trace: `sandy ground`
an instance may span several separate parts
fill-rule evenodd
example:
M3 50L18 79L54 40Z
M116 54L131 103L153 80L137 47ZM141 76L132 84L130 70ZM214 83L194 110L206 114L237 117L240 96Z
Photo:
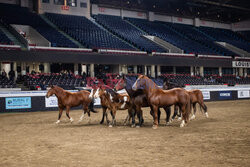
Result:
M101 117L101 112L96 114L92 113L90 121L86 116L80 125L77 121L81 114L80 110L71 111L71 115L76 121L71 125L64 112L61 124L57 125L54 124L57 118L58 112L53 111L49 112L17 113L10 113L0 114L0 129L1 133L0 140L0 166L54 166L65 166L69 167L80 166L166 166L209 166L213 167L244 166L249 166L250 162L250 100L243 100L241 101L207 102L209 118L205 118L199 111L195 120L189 122L188 126L183 128L178 127L180 123L176 119L171 126L165 126L165 113L163 113L160 127L156 130L152 130L152 119L146 107L144 111L145 124L143 128L132 128L128 126L123 126L122 123L126 115L126 111L118 111L117 116L117 126L112 128L99 124Z

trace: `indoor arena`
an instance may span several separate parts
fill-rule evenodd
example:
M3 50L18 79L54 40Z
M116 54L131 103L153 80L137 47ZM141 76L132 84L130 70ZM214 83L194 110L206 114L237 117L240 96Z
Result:
M250 163L250 34L250 2L245 0L83 0L0 0L0 130L0 166L8 167L17 166L50 166L75 167L82 166L97 167L149 166L190 166L227 167L232 166L247 167Z

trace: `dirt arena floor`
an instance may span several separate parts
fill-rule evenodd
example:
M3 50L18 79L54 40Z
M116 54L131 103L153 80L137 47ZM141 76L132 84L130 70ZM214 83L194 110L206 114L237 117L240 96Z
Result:
M80 125L77 121L81 114L81 110L71 111L71 115L75 121L72 125L63 113L62 122L58 125L54 124L57 118L58 112L11 113L0 114L0 166L8 167L11 166L26 167L33 166L65 166L69 167L84 166L113 166L117 167L124 166L195 166L222 167L237 166L241 167L250 165L250 100L243 100L241 101L207 102L209 117L207 120L199 111L195 120L189 122L188 126L183 128L179 127L180 122L176 120L169 126L165 126L165 113L162 114L161 125L157 130L152 130L152 119L146 107L144 110L145 126L140 128L132 128L128 126L123 126L122 123L127 113L124 111L118 111L117 116L117 126L112 128L99 124L101 117L101 112L91 115L91 121L86 116Z

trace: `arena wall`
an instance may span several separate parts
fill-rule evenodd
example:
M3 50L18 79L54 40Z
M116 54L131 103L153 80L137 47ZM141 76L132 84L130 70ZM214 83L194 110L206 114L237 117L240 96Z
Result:
M45 111L49 111L58 110L57 105L57 98L54 96L49 97L51 98L46 98L45 95L46 95L46 91L31 91L27 92L0 92L0 112L24 112ZM250 88L223 88L219 89L201 89L205 101L212 101L233 100L237 100L250 99ZM100 107L100 99L96 99L95 101L95 105L96 107ZM77 107L73 108L75 109L81 109L81 106Z
M56 5L53 0L50 1L50 3L42 3L41 0L39 2L39 13L42 14L46 12L51 13L65 14L69 15L73 15L84 16L88 18L90 18L90 1L88 0L79 0L77 1L77 5L76 7L72 7L70 6L67 8L63 8L63 5ZM86 8L79 5L82 3L86 3Z

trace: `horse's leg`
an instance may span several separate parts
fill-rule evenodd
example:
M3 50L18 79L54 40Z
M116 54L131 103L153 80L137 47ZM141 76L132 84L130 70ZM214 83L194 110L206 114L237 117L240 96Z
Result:
M132 123L131 127L134 128L136 126L135 123L135 116L137 113L137 108L141 107L137 105L139 104L137 104L133 106L131 112Z
M59 108L59 112L58 119L56 123L57 124L61 123L60 122L60 120L63 110L63 108Z
M207 111L207 107L204 103L203 101L199 103L200 105L200 107L202 107L204 111L206 117L208 118L209 117Z
M78 122L80 123L83 119L85 114L86 114L87 110L84 104L83 107L83 111L81 116Z
M172 122L178 114L178 106L176 105L174 105L174 113L171 119Z
M191 120L195 119L196 115L195 117L196 111L196 103L194 103L192 104L193 110L193 114L190 118L190 120Z
M138 119L139 119L139 124L135 127L141 127L143 122L143 113L140 106L138 104L136 107L136 111Z
M171 107L163 107L164 111L165 109L166 115L166 125L168 125L173 121L171 120L170 119L171 111Z
M155 129L159 128L158 127L158 106L154 105L155 106L152 106L154 113L154 123L152 128Z
M175 109L178 117L178 121L182 120L182 114L180 106L176 105L175 104Z
M191 112L191 103L189 97L186 104L182 104L181 107L180 106L182 113L181 111L182 115L182 121L180 125L180 127L184 127L187 123L189 119L189 116Z
M127 125L127 121L129 123L132 116L133 111L133 107L129 107L128 112L128 114L124 121L124 125L125 127Z
M116 109L112 109L111 112L112 118L112 122L109 126L109 127L113 127L116 123L115 117L116 113Z
M102 107L103 112L102 121L101 119L100 124L103 124L106 114L107 107Z
M70 107L68 105L66 108L66 114L68 118L69 118L71 123L74 121L72 117L70 119L69 113Z
M182 120L180 126L180 127L184 127L185 126L186 118L186 112L185 108L186 110L186 105L181 105L180 109L182 114Z
M160 117L161 113L160 108L158 108L158 125L160 122ZM151 108L150 113L154 120L154 112Z

